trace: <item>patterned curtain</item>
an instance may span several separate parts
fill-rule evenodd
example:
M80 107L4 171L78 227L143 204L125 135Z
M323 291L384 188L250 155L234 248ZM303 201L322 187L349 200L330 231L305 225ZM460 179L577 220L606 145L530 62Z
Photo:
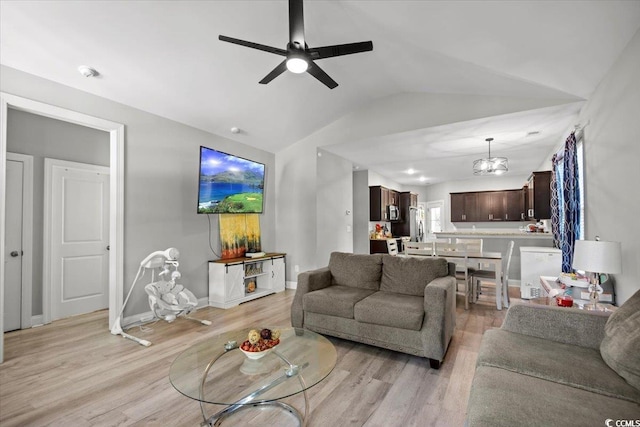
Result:
M565 142L563 163L562 186L562 204L559 205L560 214L559 216L562 220L560 238L560 242L562 253L562 271L566 273L572 272L572 265L575 242L579 237L580 217L580 199L579 182L577 158L577 142L573 131Z
M561 249L561 229L560 212L559 208L562 195L562 188L561 184L562 180L561 174L562 168L558 167L560 161L557 154L554 154L552 158L551 192L551 224L553 239L553 244L554 248Z

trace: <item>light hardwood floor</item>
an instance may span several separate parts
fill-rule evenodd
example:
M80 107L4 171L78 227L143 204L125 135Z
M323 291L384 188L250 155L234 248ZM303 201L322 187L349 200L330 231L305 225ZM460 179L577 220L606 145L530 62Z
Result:
M290 290L225 310L207 307L197 311L193 317L212 320L213 326L204 326L182 319L170 324L158 321L147 334L135 328L128 332L153 342L152 346L144 347L109 333L107 310L61 320L41 327L5 334L5 361L0 367L0 426L199 426L202 419L198 403L182 395L171 386L168 377L169 367L178 354L194 343L216 334L253 325L275 325L290 326L290 305L295 291ZM479 346L484 331L501 325L506 311L497 311L491 297L482 298L467 311L463 310L464 303L458 295L457 328L442 367L438 370L430 369L428 360L331 337L338 353L338 363L327 379L309 390L311 414L307 422L310 427L341 426L462 426ZM223 425L277 426L297 425L286 412L272 410L246 410L235 415ZM302 396L295 396L287 402L303 410ZM219 409L211 407L209 413Z

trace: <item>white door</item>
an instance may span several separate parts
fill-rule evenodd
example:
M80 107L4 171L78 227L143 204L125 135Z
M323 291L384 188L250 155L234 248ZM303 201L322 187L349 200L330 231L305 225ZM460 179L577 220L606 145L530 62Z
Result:
M5 219L6 223L5 246L5 284L4 307L4 332L21 329L22 283L22 229L23 183L23 162L7 160L6 165L6 199Z
M426 239L431 240L436 238L435 232L442 232L444 227L444 203L443 199L438 201L431 201L426 203L426 223L427 221Z
M45 159L45 251L44 285L51 291L51 320L57 319L107 308L109 292L108 284L109 188L109 168L100 166L50 159Z

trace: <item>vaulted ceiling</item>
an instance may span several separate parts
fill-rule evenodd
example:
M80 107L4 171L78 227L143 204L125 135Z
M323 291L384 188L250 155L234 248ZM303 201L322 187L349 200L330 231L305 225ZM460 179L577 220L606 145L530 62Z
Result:
M357 116L362 126L370 119L372 132L324 141L324 148L405 184L417 184L421 174L428 183L469 177L472 159L486 155L485 137L493 137L492 153L509 157L513 173L529 173L565 137L576 122L577 113L640 26L640 1L308 1L304 2L306 39L310 46L319 46L373 40L374 51L322 60L317 63L340 84L331 91L308 74L284 73L266 86L257 83L283 59L278 56L218 41L219 34L284 48L288 40L288 6L286 1L48 1L44 2L0 1L0 60L2 64L199 128L264 150L276 153L341 121ZM99 78L87 79L77 72L78 65L88 65L100 71ZM424 108L424 121L416 113L416 96ZM389 114L366 116L366 112L376 109ZM386 126L377 125L387 117L397 123ZM409 167L417 171L414 175L403 174ZM238 134L231 133L231 127L241 128ZM403 124L402 116L413 117Z

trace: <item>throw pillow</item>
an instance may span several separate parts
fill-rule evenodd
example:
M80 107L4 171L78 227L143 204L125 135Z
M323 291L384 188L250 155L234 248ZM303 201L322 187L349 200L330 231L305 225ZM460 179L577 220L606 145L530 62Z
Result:
M425 257L402 257L387 255L383 255L383 261L382 276L380 290L382 291L399 293L408 295L423 296L426 285L436 278L448 275L448 264L445 258Z
M382 265L382 254L377 254L367 255L337 252L333 252L330 257L329 268L331 272L333 285L341 285L365 289L379 290Z
M600 348L601 355L606 364L627 381L631 385L640 390L640 289L632 296L616 311L610 316L605 326L605 337L601 343Z

